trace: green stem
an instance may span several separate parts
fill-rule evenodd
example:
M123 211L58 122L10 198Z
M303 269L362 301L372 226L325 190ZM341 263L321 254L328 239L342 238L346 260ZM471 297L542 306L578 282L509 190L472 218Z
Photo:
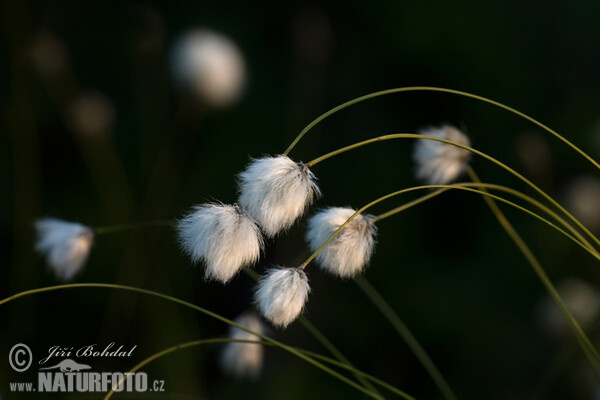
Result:
M380 221L386 218L390 217L407 209L422 203L445 192L451 189L439 189L427 194L419 198L395 208L381 214L377 215L374 219L375 222Z
M365 277L359 274L354 278L354 282L373 303L391 324L416 356L427 371L445 398L449 400L457 400L455 395L442 375L424 349L408 328L390 306L377 291L367 280Z
M527 115L515 109L493 100L480 96L466 92L451 89L425 86L416 86L412 87L406 87L390 89L371 93L354 99L344 103L330 110L318 117L305 127L285 151L284 155L288 154L302 138L306 133L323 120L335 113L353 105L369 99L385 95L402 92L423 91L448 93L470 98L487 103L508 111L531 122L554 136L566 144L580 154L597 168L600 169L600 165L582 150L562 136L547 126Z
M80 283L78 284L67 284L34 289L21 292L0 301L0 305L24 296L40 293L73 288L88 288L92 287L99 288L109 288L141 293L161 298L184 306L202 313L208 316L252 334L267 342L288 352L300 358L350 386L372 398L381 399L381 396L371 392L341 374L284 344L264 335L253 332L242 326L220 315L198 306L175 297L145 289L136 287L122 285L101 283Z
M100 227L93 229L97 235L117 232L129 230L149 228L156 227L161 227L176 226L176 220L157 220L155 221L151 221L132 223Z
M358 215L375 205L383 201L395 196L413 191L427 189L454 189L467 191L477 193L500 201L510 205L536 218L557 230L589 253L600 261L600 255L594 250L589 248L567 232L546 219L531 211L517 204L498 196L479 190L469 187L470 186L478 187L493 186L499 186L479 183L464 184L444 185L427 185L408 188L393 192L379 198L369 203L358 210L333 232L327 240L314 252L308 258L300 267L304 269L327 245L332 240L339 234L343 228L347 225ZM509 187L504 190L512 190Z
M484 200L498 220L501 225L517 246L531 265L534 271L541 281L565 317L588 359L598 379L600 380L600 357L597 351L579 324L574 318L568 309L549 278L538 260L515 229L492 199L485 197ZM473 170L469 167L468 172L472 180L477 183L481 181Z
M536 200L514 189L500 185L483 183L458 183L449 186L454 189L464 190L482 194L512 206L530 215L552 227L586 250L593 256L600 261L600 255L579 231L550 209ZM523 200L538 208L558 222L567 230L572 234L568 235L565 231L546 219L526 208L509 201L501 197L492 195L487 192L479 191L474 191L469 187L477 187L491 189L501 191L510 194ZM382 214L376 217L374 221L380 221L413 206L440 194L447 189L441 189L437 191L405 204Z
M207 339L197 340L179 344L168 348L153 355L147 358L127 372L134 373L144 366L157 359L179 350L206 344L233 343L246 343L263 345L273 347L273 345L264 341L246 340L242 340L226 338L216 338L212 339ZM401 391L395 387L373 376L356 369L356 373L382 387L408 400L415 400L413 397ZM299 348L290 345L289 347L298 351L305 355L314 359L318 359L322 361L347 370L353 370L345 364L325 356ZM127 376L114 386L104 399L107 400L114 394L114 389L126 381Z
M553 205L565 215L581 230L585 233L600 247L600 240L594 235L579 221L555 200L535 184L513 169L495 158L487 154L473 148L454 142L448 140L430 136L408 133L402 133L398 134L391 134L365 140L336 150L319 157L305 164L310 167L318 163L327 159L346 152L372 143L389 140L400 139L422 139L435 141L455 146L461 148L484 158L505 170L529 186Z
M353 367L352 363L348 360L320 330L305 317L301 315L298 319L299 321L312 336L318 341L335 357L341 362L346 364L351 367ZM368 389L376 393L379 393L377 391L369 381L364 379L361 375L355 373L355 376L359 382ZM259 275L254 271L248 268L243 268L244 272L257 282L260 278Z
M300 316L299 321L309 332L319 342L338 360L342 363L351 367L354 366L335 345L313 324L304 316ZM373 392L380 394L374 386L360 374L356 373L354 375L361 384L366 388Z

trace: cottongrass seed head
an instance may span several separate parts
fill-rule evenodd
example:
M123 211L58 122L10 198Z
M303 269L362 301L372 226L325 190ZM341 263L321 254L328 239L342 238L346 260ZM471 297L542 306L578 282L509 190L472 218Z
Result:
M200 205L178 222L177 228L179 241L185 253L189 255L193 262L204 261L206 267L205 272L206 279L213 279L225 283L238 273L243 266L253 264L259 259L263 245L263 238L256 223L236 205L229 205L211 203Z
M346 225L317 255L315 259L322 269L341 278L350 278L362 271L373 253L376 240L377 229L374 223L373 216L359 214ZM356 212L353 208L329 207L317 213L309 219L306 239L311 250L315 251L342 225Z
M262 315L275 325L284 328L297 318L302 311L310 290L307 277L302 268L273 268L262 278L255 293L255 301Z
M217 32L205 29L199 29L188 32L177 40L173 48L171 58L171 71L176 82L182 89L195 94L214 107L225 107L234 103L242 94L246 79L246 64L243 56L237 45L230 39Z
M36 251L45 257L48 264L53 271L57 279L64 281L70 281L80 272L88 257L94 238L94 233L93 229L78 223L69 222L51 218L44 218L36 221L35 226L38 237L35 247Z
M253 343L238 343L232 342L225 345L220 355L220 366L224 372L238 378L249 378L256 379L262 370L264 349L262 345ZM265 333L265 329L264 325L258 316L253 312L247 312L235 319L234 322L248 329L261 335ZM240 340L257 341L261 339L257 336L238 328L231 326L228 335L230 339Z
M431 185L442 184L447 184L459 177L465 170L470 158L470 152L464 149L448 144L427 139L419 139L416 143L413 155L413 158L416 163L416 177L421 180ZM450 125L443 125L439 127L429 127L421 130L417 133L424 135L448 140L466 146L470 146L470 142L468 137L458 129Z
M267 236L272 237L281 231L288 228L304 213L306 209L320 194L315 177L308 167L301 163L297 163L286 156L281 155L276 157L265 157L253 160L245 170L239 174L239 190L240 194L239 201L242 206L259 224Z

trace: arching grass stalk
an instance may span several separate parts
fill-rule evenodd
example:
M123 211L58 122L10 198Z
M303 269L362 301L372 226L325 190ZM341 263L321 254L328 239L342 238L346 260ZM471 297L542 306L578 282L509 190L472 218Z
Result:
M419 91L438 92L453 94L473 99L490 104L510 112L531 122L557 138L566 144L577 152L600 170L600 165L591 157L578 147L558 133L535 119L515 109L493 100L477 95L462 91L438 87L420 86L404 87L385 90L372 93L353 99L338 106L326 112L314 120L303 129L286 150L283 154L287 155L303 137L307 133L316 125L328 117L348 107L366 100L377 97L395 93Z
M96 234L104 234L139 229L154 227L164 227L175 226L178 222L175 220L157 220L138 223L122 224L118 225L95 228ZM310 334L316 339L335 357L341 362L353 367L352 363L343 355L340 350L335 347L331 341L307 319L302 316L299 319L301 323ZM376 393L377 393L377 389L367 380L357 373L356 377L359 382L368 389ZM257 281L260 277L253 271L245 267L244 271L251 277Z
M304 316L300 314L298 320L304 328L338 360L342 363L351 367L353 367L353 365L335 345L313 324ZM366 388L376 393L378 393L377 389L367 380L359 374L354 374L358 381ZM259 281L260 277L256 272L249 268L245 267L242 269L246 274L256 281Z
M455 146L461 148L479 156L495 164L508 172L529 186L559 210L600 247L600 240L594 235L578 220L554 199L535 184L513 169L495 158L485 153L470 147L454 142L445 139L410 133L393 134L385 135L362 141L339 149L326 154L305 164L310 167L330 158L346 152L369 144L388 140L401 139L420 139L431 140Z
M461 183L463 184L443 185L425 185L408 188L393 192L374 200L358 210L333 232L328 239L301 264L300 268L304 269L335 236L358 215L370 208L390 198L406 193L419 190L436 189L451 189L462 190L475 193L498 200L524 212L530 215L552 227L590 253L591 255L600 260L600 255L593 250L588 249L584 244L568 233L553 223L522 206L498 196L473 188L478 186L484 187L488 184L478 183ZM387 218L390 216L389 212L385 212ZM510 190L510 188L505 189Z
M152 355L141 362L127 372L134 373L146 365L153 361L176 351L192 347L209 344L234 343L243 343L258 344L266 346L277 347L272 344L264 341L252 340L244 340L225 338L215 338L211 339L202 339L183 343L170 347ZM395 387L369 374L357 370L356 373L363 377L401 397L408 400L415 400L413 397L401 391ZM307 356L330 364L340 368L348 370L348 366L345 364L325 356L299 348L292 346L288 346ZM114 394L114 390L129 378L126 376L115 384L104 400L108 400Z
M108 288L140 293L160 298L181 305L199 312L210 317L254 335L267 342L292 354L334 377L366 395L371 398L381 399L382 397L364 388L353 381L335 371L319 362L286 345L267 336L251 331L244 327L218 314L175 297L146 289L135 287L115 284L99 283L78 283L52 286L23 291L4 299L0 300L0 305L25 296L41 293L76 288ZM348 365L347 369L351 371L356 370Z
M368 281L364 276L359 274L353 279L362 292L371 300L402 338L431 377L438 388L445 398L449 400L455 400L456 397L445 379L427 353L409 329L391 307L378 292Z
M176 225L177 221L175 220L157 220L153 221L149 221L133 223L114 225L110 226L106 226L94 228L94 232L98 235L103 234L112 233L131 230L140 229L159 227L172 227Z
M359 214L363 212L367 209L383 201L395 196L412 191L435 188L442 189L454 189L463 190L480 194L485 198L493 199L501 201L525 212L537 218L556 229L592 254L598 259L598 254L590 250L582 243L566 232L549 221L525 208L520 206L501 197L493 195L484 190L478 190L467 186L479 186L485 188L487 186L499 186L497 185L489 185L479 182L475 182L471 184L467 183L450 185L428 185L400 190L381 197L375 200L358 210L327 239L300 267L305 268L328 243L349 223ZM526 255L531 262L530 256L538 264L532 263L534 270L542 282L547 288L551 295L559 305L562 304L561 309L565 314L572 327L574 333L586 355L592 360L599 360L596 350L591 343L589 339L564 305L564 303L556 291L539 263L530 251ZM440 191L428 194L401 207L392 210L394 214L413 206L421 203L441 193L441 189ZM383 307L379 301L374 301L380 310L390 321L397 328L402 326L397 323L400 319L396 316L397 319L390 319L390 308ZM411 342L407 340L407 343L416 354L422 350L417 347L413 348ZM387 218L392 215L389 211L380 216ZM403 334L409 336L410 331L403 331ZM377 298L371 292L372 300ZM423 365L429 370L432 367ZM509 191L514 191L509 188L504 188ZM520 244L525 245L521 239ZM523 252L523 247L519 247Z
M383 219L387 218L438 195L443 191L452 189L468 191L481 194L502 202L522 211L545 223L574 242L600 261L600 255L582 235L571 225L550 209L536 200L514 189L500 185L483 183L458 183L450 185L435 185L427 187L443 187L443 188L415 200L383 213L375 217L375 221L379 221ZM570 234L555 224L536 213L526 208L499 196L494 195L474 188L483 188L501 191L512 195L526 201L541 210L561 224ZM423 189L423 187L414 187L413 189Z
M456 398L445 380L433 362L408 328L378 292L364 278L359 276L355 280L360 289L366 294L401 336L428 372L444 396L448 399ZM500 197L492 195L486 192L468 187L470 186L499 189L523 198L535 201L515 190L501 186L477 182L449 185L432 185L410 188L395 193L399 195L416 190L427 190L433 188L439 189L394 209L379 215L374 219L378 221L387 218L409 208L422 203L451 189L465 190L470 191L502 201L534 216L558 230L589 251L585 246L560 228L536 214L509 201ZM331 240L342 229L343 225L328 239ZM351 216L347 223L362 211L358 212ZM554 214L551 210L546 209L547 213ZM545 205L537 204L544 210ZM573 228L563 221L567 227ZM321 250L318 249L313 256ZM305 267L309 262L304 262ZM326 244L320 247L325 248ZM387 198L392 196L383 196Z
M498 220L500 224L515 243L520 250L531 265L536 274L542 282L553 299L565 317L570 327L585 353L598 380L600 381L600 357L597 351L579 324L572 315L568 309L538 260L524 241L496 204L491 198L486 196L484 199L486 203ZM472 168L468 168L469 175L474 182L480 182L479 178Z

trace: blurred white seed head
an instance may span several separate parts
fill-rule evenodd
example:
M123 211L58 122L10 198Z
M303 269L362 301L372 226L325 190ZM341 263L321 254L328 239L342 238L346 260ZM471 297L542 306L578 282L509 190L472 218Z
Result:
M447 184L459 177L464 172L470 157L470 152L461 148L448 144L426 139L419 139L416 143L413 155L413 159L416 164L416 177L421 180L429 184ZM448 140L466 146L470 146L470 142L467 136L456 128L450 125L443 125L439 127L430 127L423 129L418 132L420 134Z
M301 216L309 205L321 194L316 181L316 177L305 164L295 162L288 157L282 155L275 157L266 157L252 160L246 169L239 174L239 203L259 224L268 237L272 237L281 231L291 227L297 218Z
M600 309L600 294L597 289L591 286L587 283L577 278L568 278L557 283L556 288L563 301L576 320L584 327L590 323L599 315ZM557 338L562 337L568 333L569 329L568 323L556 304L549 296L545 296L538 304L538 318L542 328L551 336Z
M227 282L237 274L243 266L253 264L259 259L263 245L263 239L257 224L237 206L218 204L201 204L177 223L179 241L185 253L189 255L194 263L203 260L206 266L205 275L206 279L214 279L223 283Z
M255 296L255 300L262 315L275 325L285 328L288 324L295 320L302 311L310 290L307 277L302 268L275 268L268 271L266 275L260 280Z
M594 231L600 231L600 180L593 176L581 176L572 180L569 184L565 192L565 196L566 208L573 213L574 216L582 222L585 226Z
M91 138L106 136L112 129L115 119L115 110L109 99L105 96L96 92L92 92L81 96L75 100L70 109L70 117L74 130L78 133Z
M227 373L237 378L250 378L255 379L261 372L263 361L263 354L264 350L262 345L253 343L229 343L224 346L220 356L220 364L222 369ZM259 334L264 334L265 330L264 325L258 316L253 312L246 312L233 321L250 330ZM229 338L237 340L249 340L254 341L261 340L257 336L232 326L229 331Z
M64 43L54 34L46 30L42 30L35 35L31 44L30 51L30 57L34 66L43 78L50 78L54 77L65 70L68 66L68 57L67 50Z
M171 58L171 69L175 82L183 90L193 93L214 107L223 107L231 105L239 98L244 88L246 77L246 67L244 59L240 51L234 42L221 34L208 30L193 30L180 37L173 47Z
M369 261L374 249L377 230L372 216L359 214L349 223L318 253L315 259L323 270L342 278L350 278L362 271L365 266ZM335 231L349 219L356 211L351 208L329 207L317 213L309 219L306 239L312 252L316 251Z
M44 218L36 221L35 226L38 237L35 248L39 253L45 257L48 264L55 274L58 279L64 281L70 281L80 272L88 257L94 238L94 232L92 228L76 223L64 221L52 218Z

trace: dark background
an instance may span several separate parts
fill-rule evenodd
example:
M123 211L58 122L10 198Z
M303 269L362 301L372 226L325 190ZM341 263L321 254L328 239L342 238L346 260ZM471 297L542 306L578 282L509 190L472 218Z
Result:
M370 92L399 86L432 85L467 91L501 101L547 124L594 156L600 156L599 33L600 2L492 1L480 2L374 2L258 4L254 2L3 2L0 42L0 255L0 297L58 283L34 251L33 219L52 216L93 226L178 217L194 204L216 199L230 204L236 200L235 176L252 157L281 153L302 128L320 114L345 101ZM546 291L479 197L466 193L450 193L379 223L379 243L366 275L419 339L460 399L590 399L597 385L579 349L565 361L552 364L573 342L569 336L557 338L539 324L538 305ZM131 360L94 360L94 371L126 370L153 353L181 342L224 335L228 327L183 307L147 296L108 289L74 289L25 297L0 306L0 398L12 399L7 382L33 380L34 373L15 374L5 360L14 343L28 343L36 356L55 345L78 347L92 343L138 345ZM573 177L598 172L574 152L527 121L490 105L446 93L412 92L373 99L336 114L314 129L291 153L293 159L307 161L336 148L377 135L413 131L425 125L449 122L467 130L475 147L517 168L559 200ZM164 292L233 318L249 307L253 282L243 274L227 286L203 281L202 267L195 267L180 253L171 229L150 229L97 237L85 270L75 281L119 283ZM409 349L353 282L333 279L312 265L308 269L312 290L305 314L359 368L393 384L419 399L443 398ZM264 374L255 382L238 382L220 373L217 367L218 347L195 347L157 360L143 369L153 378L165 380L168 394L155 398L255 399L362 398L358 392L286 353L268 348ZM247 89L239 102L225 109L211 111L175 90L168 68L168 52L178 36L195 27L207 27L230 37L241 49L248 65ZM386 193L417 184L412 176L411 141L399 140L368 147L324 162L314 168L324 194L317 205L360 206ZM595 286L600 278L597 262L553 231L519 212L503 208L542 262L553 281L575 276ZM115 122L98 136L81 136L69 115L75 101L85 93L100 93L112 106ZM304 219L285 235L269 242L259 272L270 264L297 265L309 254L303 241ZM57 72L46 73L31 56L34 44L48 35L60 43L63 57ZM326 354L324 350L297 322L284 331L273 329L270 334L281 341ZM508 185L529 193L527 188L495 166L477 158L471 163L484 181ZM411 199L407 196L382 204L373 213L382 212Z

